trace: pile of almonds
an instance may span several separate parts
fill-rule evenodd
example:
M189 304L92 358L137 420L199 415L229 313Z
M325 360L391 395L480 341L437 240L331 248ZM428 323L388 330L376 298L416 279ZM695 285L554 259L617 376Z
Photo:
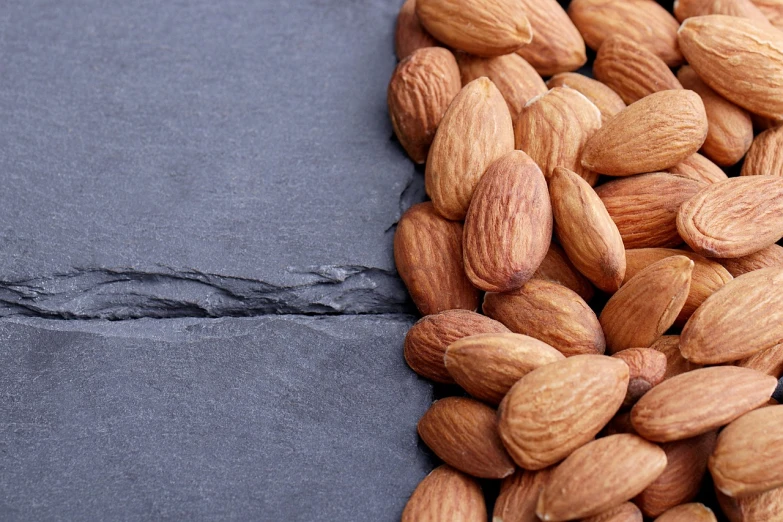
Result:
M721 510L731 522L783 522L783 407L772 398L783 370L783 248L775 243L783 237L783 29L783 0L675 0L672 14L653 0L572 0L565 11L556 0L407 0L399 13L396 37L397 66L388 89L389 114L398 140L415 163L426 163L425 184L430 201L413 206L400 218L394 241L396 266L423 318L406 334L404 356L413 371L435 382L459 385L466 393L437 400L418 422L420 439L444 462L418 485L402 514L402 521L487 521L487 508L494 503L493 522L553 521L636 522L714 521ZM714 485L718 501L709 507L695 501L705 481ZM477 479L502 480L498 498L486 498ZM592 78L575 72L587 63L586 46L596 51Z

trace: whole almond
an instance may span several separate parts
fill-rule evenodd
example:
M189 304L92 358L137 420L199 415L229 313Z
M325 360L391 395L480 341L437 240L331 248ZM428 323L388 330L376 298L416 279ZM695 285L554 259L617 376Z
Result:
M523 376L541 366L564 359L561 353L547 344L528 336L510 333L482 334L465 337L451 344L446 352L444 361L447 369L455 381L471 395L476 398L494 405L499 404L510 388Z
M767 522L783 520L783 488L777 488L758 495L749 496L737 499L726 496L716 491L719 504L730 522Z
M723 15L746 18L753 20L763 25L770 25L769 20L751 0L675 0L673 9L675 17L681 22L690 17L709 15Z
M501 292L518 288L533 276L546 254L551 240L553 225L552 210L545 178L538 166L528 155L521 151L511 151L490 165L476 187L465 221L463 243L465 271L472 284L481 290Z
M582 519L582 522L643 522L642 514L637 506L630 502L626 502L592 517Z
M600 82L591 78L578 73L566 72L555 75L547 81L547 86L550 88L566 86L580 92L598 107L602 117L602 122L606 121L620 112L627 106L617 93L607 86Z
M407 333L404 343L404 356L407 363L415 372L424 377L439 383L453 383L454 381L445 366L444 361L444 356L449 345L464 337L484 333L508 333L509 331L504 325L483 315L465 310L449 310L436 314L426 316L415 323Z
M555 221L557 235L570 260L574 263L575 267L600 289L606 292L616 292L624 278L626 269L625 250L622 238L616 226L600 198L585 180L572 171L558 166L553 172L549 181L549 189Z
M623 176L666 169L676 165L699 150L707 135L708 125L705 109L700 97L695 92L681 89L661 91L651 94L630 105L616 116L604 124L588 141L584 148L581 162L583 167L593 171L616 176Z
M675 507L667 511L654 520L656 522L718 522L711 509L700 503L691 503Z
M421 48L438 46L437 42L422 26L415 11L416 7L416 0L405 0L398 14L395 35L395 47L397 58L402 60L416 50Z
M548 179L556 167L568 168L584 178L593 186L597 180L597 175L582 167L580 160L585 144L601 128L601 114L597 107L578 91L565 87L555 87L543 95L532 99L522 110L515 122L515 147L524 151L539 165Z
M401 522L486 522L487 518L483 492L477 481L447 465L441 465L424 478L414 491L409 500L402 514Z
M654 349L664 354L667 360L667 368L664 376L664 380L680 374L694 370L703 367L684 358L681 353L679 347L679 335L664 335L655 342L650 348Z
M519 470L512 476L503 479L500 488L500 493L495 504L493 514L493 522L540 522L536 514L536 507L539 496L551 473L552 467L536 471Z
M572 0L568 9L568 13L589 47L597 51L608 35L620 34L640 43L664 60L668 66L676 66L682 63L683 57L678 47L677 38L678 22L666 10L653 0Z
M572 264L561 247L554 242L551 243L548 251L541 264L533 276L534 279L540 279L557 283L566 287L577 293L583 300L588 301L594 296L594 289L592 285Z
M448 397L435 402L419 421L418 432L422 440L444 462L461 471L475 477L500 479L510 475L514 472L514 465L505 450L498 435L497 426L497 416L495 410L476 400L460 397Z
M700 154L696 153L682 161L673 167L669 168L667 172L706 183L714 183L728 179L726 173L714 163Z
M489 58L485 58L462 53L456 55L463 85L483 76L488 77L495 85L501 93L506 101L513 121L529 100L547 91L546 85L541 77L532 66L521 57L515 54L511 54Z
M534 470L542 469L558 462L592 439L618 410L625 396L628 384L629 370L623 361L599 355L579 355L543 366L527 374L514 385L499 406L499 432L504 445L515 462L522 468Z
M453 48L481 56L496 56L510 53L531 42L533 34L530 23L525 13L524 6L512 0L485 0L481 2L474 2L467 0L417 0L416 12L422 24L435 38Z
M783 377L783 342L773 347L762 350L748 357L737 362L737 366L754 369L777 378Z
M745 176L750 175L768 175L783 176L783 127L776 127L765 131L756 136L749 148L742 169L741 174Z
M645 393L664 380L667 364L666 356L659 351L649 348L630 348L617 353L613 357L622 359L629 367L629 386L622 407L629 408L639 400Z
M748 255L736 258L727 258L715 259L720 263L735 277L758 269L777 267L783 268L783 247L775 244Z
M550 76L560 72L577 70L587 62L585 43L581 35L559 3L555 0L521 0L533 31L533 37L532 42L515 51L529 62L542 76Z
M653 93L665 90L671 90L682 89L682 86L667 65L662 59L641 44L626 37L621 34L614 34L605 39L598 50L593 69L594 76L621 96L627 105Z
M415 51L400 62L393 75L389 85L387 98L390 116L395 133L408 154L415 163L424 163L437 128L448 106L460 90L461 86L458 67L453 55L448 50L437 47L427 47Z
M449 221L439 216L430 202L415 205L408 210L399 221L394 238L394 256L397 269L419 311L424 315L435 313L451 309L462 309L475 310L478 305L478 292L471 284L464 270L462 246L463 227L461 223Z
M732 421L743 414L766 403L778 384L775 378L750 369L731 366L720 366L694 370L665 380L642 397L632 409L631 418L633 426L642 437L655 442L667 442L689 438L711 431Z
M519 289L509 293L486 293L483 305L484 313L506 325L513 332L531 336L544 342L557 349L567 357L580 354L602 354L605 349L605 339L599 322L593 311L579 295L564 286L544 280L532 279Z
M783 0L751 0L754 5L759 8L759 9L776 28L783 28Z
M688 296L694 265L693 261L684 256L673 256L658 261L645 268L629 280L610 298L599 317L606 339L608 349L612 354L631 347L649 347L672 325L680 312Z
M536 512L542 520L557 522L595 515L632 498L639 493L662 473L666 465L666 455L659 447L632 434L617 434L593 441L576 450L556 468L540 496Z
M721 15L709 15L689 18L683 22L678 34L680 47L690 65L704 82L728 100L756 114L779 119L783 116L783 32L747 19Z
M514 135L512 122L508 107L500 92L488 78L483 77L466 84L454 99L444 115L438 128L427 159L425 178L426 190L438 212L448 219L462 220L467 212L473 192L486 168L497 159L514 149Z

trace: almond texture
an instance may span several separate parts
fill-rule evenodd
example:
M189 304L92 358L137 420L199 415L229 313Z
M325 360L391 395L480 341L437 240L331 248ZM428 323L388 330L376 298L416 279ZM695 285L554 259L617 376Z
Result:
M727 516L730 522L767 522L783 520L783 488L777 488L761 494L740 498L732 498L717 492L718 501L723 511Z
M585 43L581 35L559 3L555 0L521 0L533 31L533 40L515 52L528 61L542 76L550 76L560 72L577 70L587 62Z
M578 91L590 100L600 110L603 123L623 110L626 106L621 97L609 87L598 81L578 73L567 72L555 75L547 81L548 88L561 87L568 87Z
M424 478L414 491L409 500L402 514L401 522L486 522L487 518L483 492L477 482L472 478L446 465L441 465Z
M729 258L715 259L720 263L735 277L758 269L776 267L783 268L783 249L780 245L775 244L748 255L736 258Z
M743 176L752 175L766 175L783 176L783 127L776 127L765 131L756 136L752 143L747 153L743 167L741 172Z
M726 173L714 163L700 154L696 153L670 168L666 170L671 173L706 183L714 183L728 179Z
M763 25L769 25L769 21L765 15L754 4L751 0L675 0L674 5L674 15L681 22L690 17L709 15L724 15L751 19Z
M630 348L617 353L614 357L622 359L629 367L629 385L622 407L629 408L639 400L645 393L664 380L667 364L666 356L662 353L651 348Z
M536 514L536 507L539 496L551 473L552 467L536 471L527 471L519 470L513 475L503 480L500 487L500 492L493 511L493 522L540 522Z
M775 377L780 378L783 374L783 342L773 347L762 350L748 357L737 362L737 366L750 368Z
M637 506L630 502L626 502L619 505L597 515L583 519L582 522L643 522L642 514Z
M675 507L667 511L656 519L655 522L718 522L711 509L700 503L690 503Z
M667 360L667 367L664 379L700 368L703 366L689 361L682 356L679 347L679 335L664 335L655 342L650 348L654 349L664 354Z
M416 0L405 0L401 8L397 18L395 37L395 48L398 59L402 60L416 50L425 47L433 47L438 45L437 41L427 32L421 24L416 13Z
M561 247L554 242L551 243L548 251L541 264L532 278L540 279L557 283L566 287L577 293L583 300L588 301L594 296L594 289L592 285L572 264Z

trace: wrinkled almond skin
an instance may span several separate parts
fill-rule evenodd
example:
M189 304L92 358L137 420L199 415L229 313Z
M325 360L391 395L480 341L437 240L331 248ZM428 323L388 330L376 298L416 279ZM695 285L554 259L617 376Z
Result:
M632 409L631 418L633 426L642 437L655 442L668 442L694 437L729 423L741 415L766 403L776 388L778 382L775 378L753 370L731 366L719 366L695 370L667 379L643 396Z
M493 405L499 404L510 388L523 376L541 366L564 359L561 353L547 344L528 336L510 333L500 334L480 334L463 338L451 344L446 352L444 361L447 369L455 381L473 397Z
M439 125L427 159L425 178L425 188L438 212L447 219L463 220L467 211L475 188L487 167L500 157L514 149L514 131L508 107L500 92L488 78L481 77L465 85L449 106Z
M402 514L401 522L486 522L487 518L483 492L477 481L447 465L441 465L424 478L414 491L409 500Z
M768 522L772 521L783 520L783 488L777 488L758 495L750 496L738 499L729 497L716 491L718 501L722 510L730 522Z
M483 308L484 313L506 325L511 331L536 338L557 349L567 357L582 354L602 354L605 350L605 339L599 322L595 314L579 295L564 286L544 280L532 279L519 289L509 293L487 293L484 299Z
M608 351L613 354L631 347L649 347L671 327L687 299L691 283L694 262L684 256L673 256L658 261L646 267L628 281L610 298L599 317L606 339Z
M613 357L622 359L629 367L629 386L622 407L629 408L639 400L642 396L659 383L663 381L666 372L667 360L665 354L650 348L630 348L617 353Z
M594 296L594 289L592 285L572 264L561 247L554 242L551 243L548 251L541 264L533 276L534 279L540 279L557 283L566 287L577 293L581 298L587 302Z
M553 472L539 499L537 513L542 520L557 522L595 515L632 498L639 493L662 473L666 465L666 455L659 447L633 434L617 434L593 441L576 450L562 463Z
M709 468L717 489L729 497L741 497L759 494L783 486L783 454L780 450L783 445L783 405L765 407L745 414L734 421L720 433L713 453L709 460Z
M748 357L737 362L737 365L741 367L750 368L775 377L776 378L783 376L783 342L773 347L762 350Z
M501 93L506 101L513 121L529 100L547 91L546 85L541 77L532 66L519 56L515 54L511 54L489 58L480 57L459 52L456 56L463 85L483 76L488 77L495 85Z
M487 0L480 2L474 2L467 0L417 0L416 13L425 29L438 40L455 49L465 51L475 55L491 57L510 53L531 42L533 34L530 23L525 13L524 6L512 0Z
M398 14L395 35L395 49L398 60L402 60L418 49L437 46L438 42L423 28L415 12L416 0L405 0Z
M735 277L737 277L743 274L764 268L772 268L774 267L783 268L783 247L777 244L773 244L752 254L736 258L720 258L715 260L721 264Z
M616 226L600 198L585 180L572 171L558 166L553 172L549 181L549 189L556 226L556 234L573 265L601 290L611 293L616 292L625 276L626 268L625 250L622 238Z
M463 242L465 272L474 286L485 291L503 292L518 288L533 276L546 254L552 237L553 221L551 206L545 178L538 166L528 155L521 151L512 151L491 164L481 179L475 191L465 220Z
M389 85L387 99L390 116L395 133L403 147L414 162L420 164L425 163L429 148L442 117L451 102L460 90L461 86L457 64L450 51L437 47L429 47L417 50L401 61L394 73Z
M654 522L718 522L712 510L700 503L689 503L672 508L657 518Z
M667 368L664 376L664 380L702 367L703 366L689 361L682 356L679 347L679 335L664 335L649 347L656 350L664 354L667 360Z
M608 86L615 92L620 95L626 104L630 104L653 93L665 90L671 90L682 89L682 86L664 61L642 45L620 34L614 34L605 39L598 50L593 67L593 72L596 78Z
M497 426L497 416L495 410L476 400L460 397L448 397L435 402L419 421L418 432L421 438L434 453L446 463L463 472L475 477L501 479L514 473L514 464L506 452L498 435Z
M436 314L426 316L415 323L407 333L404 343L404 357L409 366L419 375L436 382L449 384L454 382L444 363L444 356L449 345L464 337L484 333L509 333L509 329L499 322L477 313L465 310L449 310Z
M751 0L775 27L779 28L783 28L783 0Z
M548 180L555 167L566 167L586 179L591 186L597 182L597 175L582 166L580 160L585 144L601 127L601 114L597 107L578 91L565 87L555 87L543 95L529 101L520 113L515 122L515 147L526 152L539 165Z
M536 507L539 496L550 475L553 468L548 468L536 471L519 470L513 475L503 480L500 487L500 493L495 504L493 514L493 522L540 522L536 514Z
M431 203L427 202L412 206L400 219L394 236L394 254L397 270L418 309L424 316L450 309L476 310L478 303L478 291L473 287L464 271L462 242L463 224L443 219L435 210Z
M675 0L673 9L675 17L681 22L690 17L709 15L723 15L746 18L753 20L758 23L768 26L770 25L769 21L765 15L755 6L751 0Z
M568 9L568 14L581 33L588 46L597 51L608 35L620 34L640 43L661 58L671 67L681 64L683 60L677 41L677 32L679 25L672 15L653 0L572 0Z
M758 115L778 119L783 118L783 32L747 19L721 15L709 15L690 18L684 21L678 33L680 47L688 62L702 80L726 99Z
M783 176L783 127L777 127L765 131L756 136L746 155L741 173L743 176L754 175L768 175Z
M587 62L585 43L581 35L559 3L555 0L521 0L533 31L533 38L531 42L515 51L526 60L543 76L550 76L557 73L576 70Z
M696 153L671 168L666 170L671 173L705 183L714 183L728 179L726 173L712 161L698 153Z
M499 432L506 449L517 464L524 469L535 470L542 469L558 462L592 439L618 410L625 396L629 375L628 367L622 360L597 355L579 355L541 367L527 374L514 385L499 406Z
M651 94L632 104L601 127L585 145L581 162L586 169L608 175L621 176L658 171L673 167L699 150L707 136L708 122L703 103L696 92L681 89L661 91Z
M556 74L547 81L547 85L550 89L556 87L568 87L578 91L590 100L601 113L603 123L623 110L626 106L621 97L609 87L598 81L578 73L568 72Z
M582 519L582 522L642 522L643 520L642 514L637 506L630 502L626 502L594 516Z

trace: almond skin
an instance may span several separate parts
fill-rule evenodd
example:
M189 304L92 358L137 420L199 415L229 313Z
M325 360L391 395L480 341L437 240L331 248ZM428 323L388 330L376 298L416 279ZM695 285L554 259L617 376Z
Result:
M605 339L599 321L590 307L573 291L563 286L547 281L534 279L529 281L519 289L509 293L486 293L483 305L484 313L506 325L511 331L536 338L557 349L567 357L580 354L602 354L605 349Z
M783 0L751 0L754 5L759 8L762 12L773 25L778 28L783 28Z
M762 350L747 358L741 360L737 362L737 366L754 369L779 379L783 374L783 342L773 347Z
M437 213L430 202L415 205L408 210L399 221L394 238L394 256L397 269L419 311L424 315L435 313L451 309L475 310L478 305L478 292L471 284L464 271L462 245L463 226L459 223L445 220Z
M481 179L474 193L465 221L463 241L465 271L472 284L481 290L500 292L512 290L519 287L532 277L545 256L551 240L553 225L552 211L545 178L538 166L528 155L521 151L512 151L491 164Z
M700 154L696 153L671 168L667 169L670 173L706 183L714 183L728 179L726 173L714 163Z
M390 82L387 98L390 116L395 133L403 147L414 162L420 164L426 161L428 151L438 126L447 108L461 88L457 64L452 53L445 49L436 47L429 47L417 50L401 61L397 67Z
M631 278L608 301L599 318L605 334L608 349L612 354L630 347L650 347L672 325L680 312L687 298L691 283L694 262L684 256L676 256L663 259L650 265Z
M561 353L547 344L528 336L510 333L500 334L480 334L463 338L451 344L446 352L444 361L447 369L455 381L472 396L493 405L499 404L510 388L523 376L541 366L564 359Z
M465 51L475 55L491 57L510 53L531 42L533 37L531 25L525 13L524 6L512 0L486 0L479 3L466 0L417 0L416 12L424 28L438 40L455 49Z
M582 522L643 522L642 514L637 506L630 502L626 502L594 516L582 519Z
M768 175L783 176L783 127L777 127L765 131L759 134L752 142L746 156L741 173L743 176L754 175Z
M438 212L447 219L462 220L467 212L473 192L486 168L497 159L514 149L514 135L512 122L508 107L500 92L488 78L483 77L466 84L454 99L444 115L438 128L427 159L425 178L425 188Z
M749 0L675 0L674 5L674 15L681 22L691 17L709 15L724 15L751 19L760 24L770 26L769 19Z
M633 426L642 437L655 442L667 442L689 438L711 431L732 421L743 414L766 403L777 386L777 380L754 370L729 366L719 366L695 370L667 379L643 396L632 409L631 418Z
M509 329L499 322L477 313L465 310L449 310L440 313L427 316L416 322L407 333L404 343L404 357L409 366L418 374L436 382L449 384L454 382L444 363L444 356L449 345L464 337L484 333L509 333Z
M718 522L712 510L700 503L691 503L675 507L669 510L657 518L654 522Z
M678 34L680 47L688 62L702 80L726 99L758 115L778 119L783 118L783 32L747 19L721 15L709 15L689 18L683 22Z
M758 495L750 496L737 499L726 496L716 491L719 504L730 522L767 522L779 520L783 520L783 488L777 488Z
M557 522L595 515L632 498L646 487L662 473L666 465L666 454L658 447L632 434L617 434L590 442L574 452L556 468L540 496L536 512L542 520Z
M552 467L536 471L527 471L519 470L513 475L503 480L500 487L500 493L495 504L493 515L493 522L541 522L536 515L536 506L538 498L551 473Z
M585 145L581 162L583 167L593 171L615 176L624 176L667 169L676 165L699 150L707 136L708 126L706 113L700 97L695 92L686 90L667 90L651 94L630 105L623 111L603 125Z
M418 49L437 46L438 42L428 33L421 24L415 11L416 7L416 0L405 0L398 14L395 35L395 49L398 60L402 60Z
M626 268L625 251L622 238L616 226L601 200L587 182L574 172L565 168L556 167L550 178L549 189L556 226L556 233L570 260L574 263L575 267L600 289L610 293L617 291L625 275Z
M483 492L477 481L447 465L441 465L424 478L414 491L409 500L402 514L401 522L486 522L487 518Z
M548 251L541 264L533 276L534 279L540 279L553 282L564 286L577 293L581 298L587 302L594 296L594 289L591 283L579 272L576 269L567 257L562 248L553 242L551 243Z
M461 397L448 397L435 402L419 421L418 432L421 438L434 453L446 463L461 471L475 477L501 479L514 473L514 465L503 447L497 432L497 418L495 410L475 400Z
M726 258L716 259L716 261L723 265L734 277L756 270L764 268L783 267L783 247L775 244L751 254L737 258Z
M629 367L629 386L622 407L629 408L639 400L642 396L659 383L663 381L666 372L667 360L665 354L650 348L630 348L617 353L613 357L622 359Z
M603 123L620 112L627 106L617 93L607 86L600 82L591 78L578 73L566 72L555 75L547 81L547 85L550 89L556 87L568 87L578 91L590 100L600 110Z
M707 186L680 207L677 217L677 228L681 236L694 251L708 257L736 258L754 253L773 244L783 237L783 178L776 176L743 176Z
M596 355L579 355L541 367L527 374L514 385L499 406L499 433L508 452L521 468L533 470L542 469L558 462L592 439L617 411L624 399L628 384L629 371L627 366L622 360Z
M581 35L559 3L555 0L521 0L533 31L533 40L515 52L526 60L543 76L550 76L560 72L577 70L587 62L585 43Z
M655 342L650 348L654 349L664 354L667 360L667 368L664 376L664 380L668 379L674 376L700 368L703 366L691 362L684 358L681 353L679 347L679 335L664 335Z

